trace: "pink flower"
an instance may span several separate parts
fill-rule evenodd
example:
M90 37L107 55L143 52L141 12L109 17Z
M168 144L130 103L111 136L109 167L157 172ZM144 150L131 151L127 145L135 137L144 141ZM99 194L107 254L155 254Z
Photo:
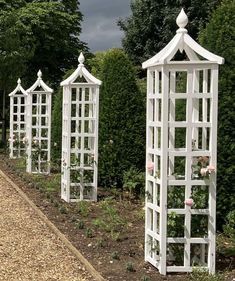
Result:
M208 171L207 168L201 168L200 173L202 176L206 176Z
M186 199L184 203L185 203L185 205L192 207L194 203L193 199L189 198L190 199Z
M153 162L149 162L148 161L147 166L148 171L153 171L154 167L154 163Z
M215 167L213 165L209 165L208 167L207 165L207 169L209 173L214 172L215 172Z

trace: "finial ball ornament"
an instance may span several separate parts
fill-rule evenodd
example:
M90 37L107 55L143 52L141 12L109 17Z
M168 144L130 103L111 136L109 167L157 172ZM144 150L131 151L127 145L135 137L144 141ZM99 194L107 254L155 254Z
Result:
M18 84L21 84L21 80L20 77L17 81Z
M181 28L184 28L187 24L188 22L188 18L184 11L183 7L181 10L181 11L178 16L176 20L177 25Z
M83 53L81 52L79 56L78 60L80 64L83 64L85 60Z
M41 78L42 77L42 73L40 69L37 74L38 78Z

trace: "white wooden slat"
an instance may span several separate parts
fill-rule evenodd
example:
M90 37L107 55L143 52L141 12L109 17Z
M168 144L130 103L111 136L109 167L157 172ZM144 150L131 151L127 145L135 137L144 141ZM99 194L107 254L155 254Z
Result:
M209 204L209 213L210 211L208 226L208 234L210 241L208 252L208 265L210 273L214 274L215 272L216 244L215 240L216 238L216 175L213 171L210 176ZM218 67L211 70L211 90L213 94L211 106L210 119L212 124L210 140L211 157L210 161L210 165L216 167L217 163L217 122L218 100Z

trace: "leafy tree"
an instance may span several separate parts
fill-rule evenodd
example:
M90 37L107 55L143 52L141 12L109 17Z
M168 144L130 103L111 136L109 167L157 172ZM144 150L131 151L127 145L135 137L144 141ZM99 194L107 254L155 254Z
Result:
M100 184L108 186L121 186L124 172L128 170L132 167L139 169L143 169L144 165L145 151L145 119L144 98L138 88L134 69L128 58L121 49L112 49L106 53L103 62L101 77L102 82L100 101L100 119L99 142L99 176Z
M65 1L59 1L7 0L0 0L0 90L4 99L2 104L5 110L6 94L15 86L16 81L19 76L24 78L23 80L25 87L30 86L35 80L38 69L42 70L44 76L53 87L57 86L66 71L77 65L77 58L81 50L88 52L86 44L80 41L79 37L81 30L82 15L79 10L79 2L75 0ZM4 109L3 111L3 119L6 119Z
M101 71L102 73L103 63L104 59L107 52L105 51L99 51L101 52L96 52L94 56L92 58L88 59L87 63L89 68L91 69L91 73L96 77L99 79L100 79Z
M199 0L131 0L131 7L132 15L124 20L120 20L118 24L124 32L123 47L126 52L135 64L139 64L161 50L173 37L177 28L175 21L182 7L183 7L188 15L190 24L189 24L188 28L190 35L196 39L197 37L200 26L204 26L211 12L221 0L209 0L207 1Z
M87 51L86 45L78 39L81 31L80 23L82 19L82 15L78 11L75 13L67 13L63 4L55 2L45 2L39 3L33 2L28 4L24 7L17 11L18 23L24 25L29 26L34 40L35 49L33 58L29 61L26 73L25 74L26 77L32 77L32 74L37 73L38 69L42 69L44 75L51 83L58 84L66 70L77 65L77 58L81 50ZM30 82L34 81L35 77L33 77Z
M218 220L223 222L227 213L235 209L235 133L234 129L235 119L235 98L234 100L235 92L234 88L235 74L235 46L234 42L235 26L235 2L231 0L225 0L221 5L213 14L210 21L204 30L202 30L199 37L202 44L211 51L225 58L225 64L220 67L219 92L218 132L218 163L217 184L218 188L217 205Z

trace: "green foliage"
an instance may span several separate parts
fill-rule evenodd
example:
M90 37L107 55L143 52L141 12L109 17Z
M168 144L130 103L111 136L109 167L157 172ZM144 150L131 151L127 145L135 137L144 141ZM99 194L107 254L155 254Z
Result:
M126 270L130 272L134 272L135 271L134 266L132 262L127 262L126 265Z
M68 209L64 206L63 205L59 207L59 210L61 214L67 214L68 213Z
M144 99L137 85L134 68L122 50L114 49L107 52L104 59L102 68L101 79L103 83L101 88L100 107L100 119L99 142L99 181L101 185L110 186L121 186L124 172L129 170L133 166L140 170L144 168L145 146L145 118Z
M219 273L214 275L210 274L206 271L198 270L193 270L193 271L190 275L190 281L224 281L225 276L223 274L219 274Z
M56 94L54 100L52 111L52 129L53 127L51 134L51 153L52 161L55 163L60 164L61 160L62 138L62 111L63 95L63 91L61 87ZM69 69L71 70L67 71L63 78L63 80L64 80L71 75L74 71L74 69Z
M81 201L77 203L78 205L77 204L78 208L78 212L82 215L80 216L87 217L90 211L90 202L86 201Z
M225 236L227 235L220 233L222 234L217 235L216 243L217 243L216 247L217 253L221 256L233 258L235 255L235 243L234 232L234 228L232 229L227 229L225 230L229 236Z
M123 48L135 64L139 64L155 54L163 48L173 37L177 28L176 22L175 22L181 8L183 7L188 15L190 24L187 27L191 36L196 39L198 32L200 26L204 26L211 12L221 0L212 0L204 1L200 0L190 1L191 0L179 1L157 0L156 1L148 0L133 0L131 3L131 7L132 15L124 20L120 20L118 24L124 32L125 36L123 40Z
M35 80L35 76L39 68L41 68L45 76L51 81L55 83L59 82L65 70L77 65L77 57L81 50L86 50L86 45L79 40L79 35L81 31L81 26L82 16L79 10L79 3L74 1L67 2L65 1L19 1L12 1L6 4L2 1L3 8L0 14L0 22L1 38L0 49L4 59L9 63L14 60L14 67L10 67L12 72L21 67L17 74L22 76L23 72L22 66L24 66L25 74L29 79L29 84Z
M182 216L179 215L174 212L172 212L168 215L167 226L167 236L170 237L184 237L184 220L182 225Z
M75 0L64 1L56 0L52 1L14 0L0 0L0 91L3 91L5 97L15 86L18 77L23 77L23 86L26 88L31 85L35 80L36 74L40 68L43 73L44 80L54 87L57 86L66 70L77 65L77 58L81 50L87 53L88 51L86 44L80 41L79 37L81 30L82 15L79 10L79 2ZM7 110L3 110L3 119L6 119ZM6 99L6 106L3 105L4 108L9 106L9 99ZM3 132L5 132L5 122L4 124Z
M234 84L235 78L235 56L234 45L235 23L235 2L231 0L227 0L222 2L221 6L215 11L205 29L201 31L199 36L201 44L212 52L225 58L225 65L220 66L219 93L218 131L218 154L217 177L217 188L218 192L217 197L217 209L218 225L222 226L227 213L235 209L235 129L234 131L235 116L234 112L235 106L235 98L234 100L235 90Z
M93 223L95 226L109 233L110 233L110 237L114 240L118 239L121 232L125 226L126 224L119 214L118 215L118 211L114 206L113 208L113 203L111 199L107 199L101 202L101 204L102 213L101 217L94 220Z
M134 167L131 167L129 170L124 172L123 181L123 187L129 191L131 195L139 196L140 195L144 195L145 191L145 173L138 170Z
M224 234L231 238L235 239L235 210L229 212L226 218L226 224L223 226Z
M120 260L119 253L116 251L115 251L111 253L111 258L116 260Z
M60 89L56 95L55 95L53 108L52 109L52 126L53 130L51 132L51 158L54 163L60 163L61 156L62 142L62 102L63 96L62 89Z
M91 228L87 228L85 231L85 236L88 238L92 238L94 236L93 231Z
M94 57L90 58L87 62L91 69L91 72L96 78L100 79L101 74L103 66L104 59L107 52L103 51L101 52L96 52Z
M151 281L151 279L147 276L143 276L141 279L141 281Z

